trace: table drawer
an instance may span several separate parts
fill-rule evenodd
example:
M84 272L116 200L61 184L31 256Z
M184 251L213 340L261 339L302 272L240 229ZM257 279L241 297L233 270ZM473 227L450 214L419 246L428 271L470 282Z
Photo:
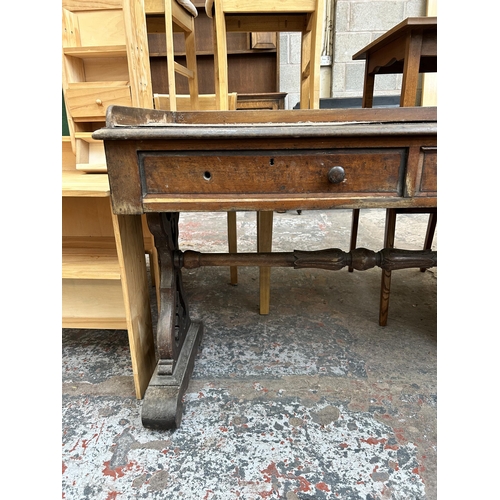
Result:
M422 154L423 154L421 175L419 189L418 189L421 194L437 194L437 147L422 147Z
M297 194L330 193L336 195L359 193L387 196L402 196L407 158L407 148L374 148L370 149L303 150L273 152L249 151L164 152L142 151L138 153L143 195L182 194Z

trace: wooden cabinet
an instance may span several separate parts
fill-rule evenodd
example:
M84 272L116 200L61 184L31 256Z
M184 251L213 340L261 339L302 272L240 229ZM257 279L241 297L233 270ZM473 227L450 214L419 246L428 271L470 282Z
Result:
M108 174L87 174L76 169L76 157L72 150L69 137L63 137L62 144L63 160L62 183L62 328L113 329L127 330L129 341L136 396L142 399L156 362L149 295L149 288L144 248L150 244L150 234L144 231L141 216L115 215L111 209Z
M148 281L145 254L150 253L153 282L158 279L158 271L156 250L144 218L117 216L111 210L109 185L103 143L92 138L93 131L104 127L107 107L114 104L153 108L149 58L142 56L148 52L144 3L131 0L103 0L97 3L84 0L62 0L62 60L63 92L70 137L63 137L62 214L62 326L68 328L105 329L125 329L128 333L136 396L142 398L154 368L156 358L152 328Z
M100 142L92 141L90 136L93 131L104 126L106 109L110 105L115 104L153 108L149 60L141 56L147 53L147 41L145 15L143 3L130 0L103 0L98 3L90 3L84 0L62 0L62 63L63 87L73 151L76 155L76 169L89 172L106 172L104 149Z

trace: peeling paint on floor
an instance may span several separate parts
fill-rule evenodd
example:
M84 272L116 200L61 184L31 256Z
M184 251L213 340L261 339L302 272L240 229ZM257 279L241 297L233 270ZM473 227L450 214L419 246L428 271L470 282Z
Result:
M127 498L165 498L165 494L188 498L229 500L235 498L373 498L416 499L425 497L424 485L420 476L415 444L410 443L401 444L390 427L379 422L370 413L349 411L343 404L323 399L307 407L297 398L281 397L270 400L262 396L250 401L239 399L220 389L206 386L196 393L186 393L184 418L181 428L172 432L144 431L137 416L139 404L131 401L124 405L112 398L108 399L107 412L83 399L75 400L65 411L65 416L72 425L72 431L65 435L63 485L71 485L72 498L88 499ZM94 469L95 475L87 476Z
M67 500L164 499L210 500L257 499L436 500L436 432L436 274L414 270L394 272L388 327L377 326L379 271L362 272L272 269L270 315L258 315L258 269L240 267L238 287L229 286L227 268L205 268L184 272L185 289L190 301L191 317L205 321L205 330L186 395L181 428L163 433L141 427L141 403L135 397L126 331L65 329L62 338L62 498ZM350 211L337 211L276 214L273 243L277 252L292 248L337 246L345 249L350 226ZM181 237L188 248L204 245L203 251L225 251L225 214L208 214L203 218L181 214ZM362 211L364 222L359 229L362 246L377 249L382 212ZM240 251L250 251L254 243L254 214L239 214ZM425 232L425 219L402 230L404 238L418 248Z

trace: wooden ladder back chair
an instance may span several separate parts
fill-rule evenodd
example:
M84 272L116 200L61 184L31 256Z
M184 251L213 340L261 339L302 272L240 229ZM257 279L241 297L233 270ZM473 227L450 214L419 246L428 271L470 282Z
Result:
M190 0L146 0L148 15L147 19L148 33L165 33L166 45L168 88L169 94L169 110L177 111L176 75L179 74L188 79L188 86L192 109L198 110L198 77L195 40L195 19L198 15L197 9ZM186 64L183 65L174 59L174 33L182 33L184 37Z
M208 16L214 18L214 67L215 89L220 109L227 109L228 81L227 32L301 32L301 62L300 105L301 109L319 109L320 89L320 63L325 5L325 0L206 0L205 7ZM257 251L262 252L271 252L272 245L273 212L257 212ZM268 314L270 301L270 267L260 267L260 314ZM234 219L230 226L236 227L236 213L232 212L227 215ZM232 284L237 282L236 270L232 271ZM236 251L236 243L234 238L234 247L232 251Z

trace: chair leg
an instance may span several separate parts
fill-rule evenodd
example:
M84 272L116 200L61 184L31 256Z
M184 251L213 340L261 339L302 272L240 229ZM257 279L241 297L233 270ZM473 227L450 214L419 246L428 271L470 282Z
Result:
M222 9L221 2L215 2L215 13L213 25L214 55L215 92L219 110L228 110L228 74L227 51L226 28L225 15Z
M300 93L300 109L311 109L311 92L313 88L311 84L311 31L306 31L302 33L301 44L301 70Z
M353 209L352 213L351 232L350 249L351 253L356 247L357 241L358 228L359 226L359 221L360 209ZM349 272L353 272L353 268L349 266L348 269Z
M194 27L194 18L192 24L192 31L184 33L186 53L186 67L191 72L191 76L188 77L189 92L191 101L191 108L195 110L199 109L198 94L199 96L196 51L196 47Z
M437 210L431 213L430 212L428 223L424 245L423 250L431 249L437 221ZM420 271L425 273L426 269L425 268L421 268Z
M165 31L166 43L167 65L168 88L170 108L170 111L177 111L176 100L176 88L174 62L174 45L173 32L172 9L170 2L165 2Z
M228 241L229 253L237 253L237 235L236 216L236 212L227 212L227 223ZM237 266L230 266L230 283L233 285L237 285L238 279Z
M272 248L273 211L259 212L257 214L257 252L271 252ZM270 304L270 287L271 267L260 267L259 272L260 306L260 314L265 315L269 314Z
M380 295L379 322L379 326L386 326L387 322L389 304L391 281L391 271L382 270L381 288ZM384 248L394 248L394 241L396 222L396 209L387 209L386 214L386 219L384 243Z

